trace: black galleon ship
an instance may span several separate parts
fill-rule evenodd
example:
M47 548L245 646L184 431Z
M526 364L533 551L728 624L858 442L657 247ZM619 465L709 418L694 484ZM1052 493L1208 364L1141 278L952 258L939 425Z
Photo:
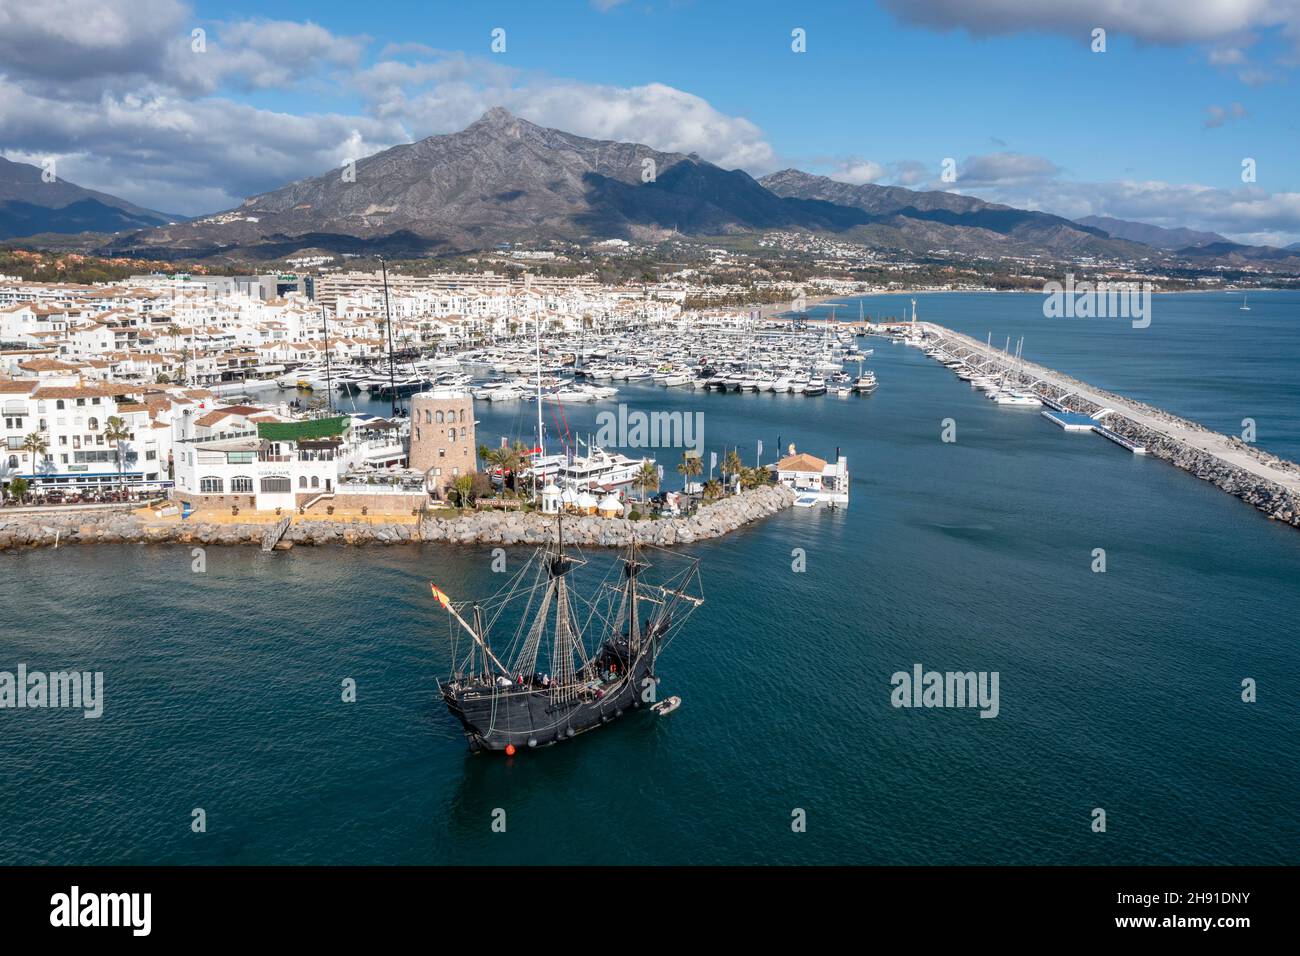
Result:
M472 751L487 750L513 753L520 748L536 748L564 741L611 722L631 710L655 703L659 678L654 667L659 655L702 601L698 560L661 549L634 545L608 571L589 601L570 585L570 576L588 564L581 557L565 553L559 523L554 544L540 548L498 594L482 602L454 602L434 585L433 593L451 617L453 673L438 689L450 712L460 721ZM504 655L493 649L502 634L510 635ZM647 578L650 571L659 570L657 584ZM644 556L651 550L659 569ZM516 619L510 617L521 604L523 609Z

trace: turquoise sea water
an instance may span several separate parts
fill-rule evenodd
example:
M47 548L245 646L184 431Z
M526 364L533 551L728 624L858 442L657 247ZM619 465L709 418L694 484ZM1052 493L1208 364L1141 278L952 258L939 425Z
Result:
M619 397L635 408L704 412L706 448L736 445L751 461L759 438L770 461L778 438L825 457L842 447L854 475L848 511L790 511L692 551L702 559L707 602L661 661L662 694L681 694L684 706L666 719L638 713L569 744L512 758L474 757L435 697L434 678L448 668L447 626L428 598L431 579L459 598L497 590L489 549L434 546L294 551L266 556L252 549L208 549L206 574L192 573L190 549L172 546L73 547L0 556L0 670L81 668L105 672L105 716L90 721L71 711L0 711L0 861L104 863L1300 863L1296 620L1300 619L1300 534L1163 462L1138 458L1095 436L1062 433L1031 410L997 408L913 349L872 340L880 390L869 399L710 394L627 385ZM1025 334L1027 357L1226 430L1246 415L1257 419L1261 445L1296 458L1300 295L1257 295L1248 314L1229 296L1161 296L1147 331L1043 320L1037 296L920 296L919 314L981 337ZM918 663L928 669L1000 672L1000 713L890 707L890 675ZM528 432L533 407L480 407L479 441ZM565 407L573 432L595 431L598 406ZM900 298L867 300L866 312L899 312ZM1258 703L1240 701L1242 678L1258 681ZM340 681L357 680L357 703L340 702ZM190 832L193 808L207 811L208 833ZM938 440L945 417L957 420L957 443ZM1107 810L1107 833L1090 832L1095 807ZM807 833L791 832L793 809L807 811ZM1097 547L1107 550L1107 573L1089 570ZM807 571L791 571L794 548L806 551ZM506 811L506 833L490 829L496 808Z

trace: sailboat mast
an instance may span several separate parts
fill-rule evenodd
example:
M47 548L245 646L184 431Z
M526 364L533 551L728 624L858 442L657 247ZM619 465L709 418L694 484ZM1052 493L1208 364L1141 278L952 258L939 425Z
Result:
M537 415L537 462L544 456L543 417L541 348L541 321L540 314L534 309L536 352L536 393ZM536 461L533 469L534 489L534 496L538 494L539 469Z
M628 574L628 586L627 591L629 606L629 647L633 660L639 653L640 644L637 582L637 576L639 569L639 564L637 560L635 545L633 545L627 566Z
M476 602L473 608L473 626L475 631L478 632L486 648L486 639L483 630L481 611L480 605ZM470 672L477 676L478 672L475 666L475 649L478 642L472 642L470 656ZM483 655L483 676L487 676L488 672L487 663L487 654Z
M391 410L394 417L398 414L397 396L395 382L395 365L393 353L393 338L388 286L386 271L386 259L380 258L382 272L388 347L388 357L390 377L391 403Z
M334 409L333 400L333 391L331 373L330 349L326 308L322 301L321 307L325 348L327 387L327 394L328 410L332 414Z

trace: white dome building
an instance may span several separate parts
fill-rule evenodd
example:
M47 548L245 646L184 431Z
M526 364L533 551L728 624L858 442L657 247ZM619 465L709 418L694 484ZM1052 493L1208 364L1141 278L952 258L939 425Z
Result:
M623 516L623 505L618 495L611 493L599 502L597 512L599 516L607 518L618 518Z
M541 509L544 514L554 514L559 512L561 504L561 494L560 490L554 483L548 482L541 492Z
M581 513L589 515L595 514L599 503L595 496L585 491L578 495L576 503L576 507Z

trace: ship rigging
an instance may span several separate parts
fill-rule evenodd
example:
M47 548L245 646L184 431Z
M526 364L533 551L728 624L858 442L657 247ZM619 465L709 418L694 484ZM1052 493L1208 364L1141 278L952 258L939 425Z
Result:
M540 548L495 596L480 602L455 602L434 584L432 594L449 614L452 673L438 688L444 704L461 725L472 750L515 752L520 747L536 748L564 741L621 717L626 711L655 703L658 683L657 660L693 611L703 603L698 560L663 549L633 544L588 594L569 580L591 575L585 558L563 546L561 519L553 542ZM648 551L654 551L654 565L647 560Z

